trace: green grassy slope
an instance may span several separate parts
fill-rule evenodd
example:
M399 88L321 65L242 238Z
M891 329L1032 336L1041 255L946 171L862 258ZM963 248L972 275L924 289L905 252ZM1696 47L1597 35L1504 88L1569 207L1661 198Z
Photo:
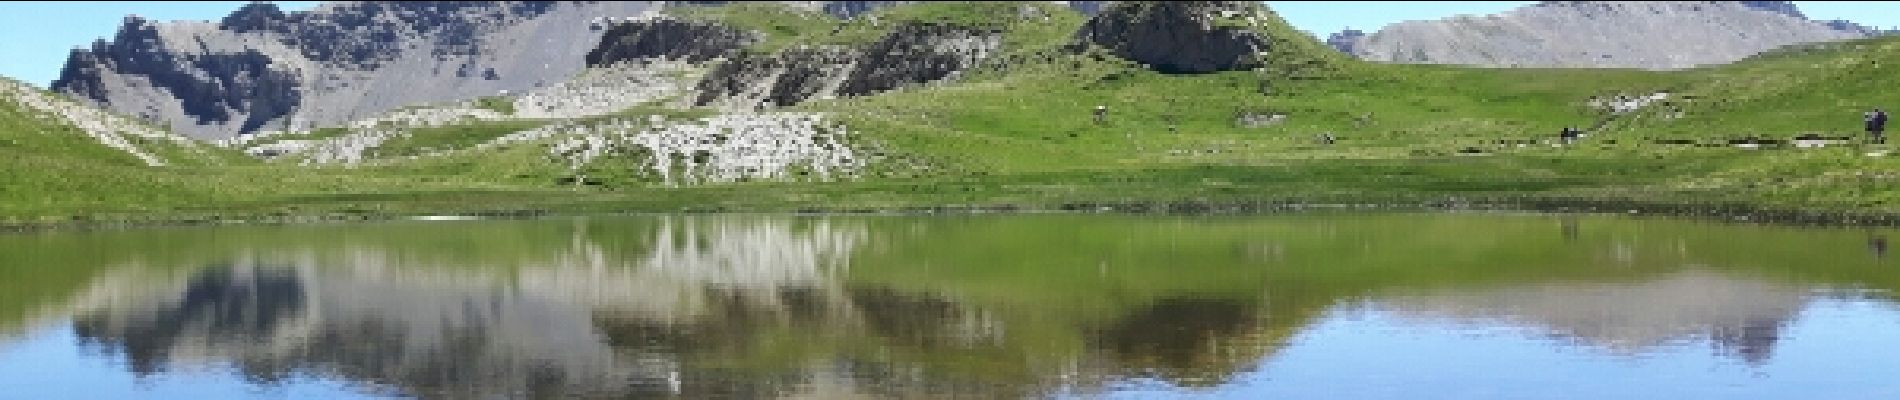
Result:
M1900 65L1900 40L1881 38L1799 46L1773 51L1735 64L1698 70L1681 93L1694 99L1679 103L1685 111L1683 117L1676 120L1653 119L1640 127L1660 135L1672 134L1716 136L1770 135L1779 136L1802 132L1816 132L1830 135L1849 136L1861 134L1860 114L1874 107L1892 108L1900 102L1900 92L1882 89L1900 81L1894 73Z
M1083 16L1056 4L997 1L973 1L969 2L927 2L897 7L880 8L851 19L840 19L824 13L801 10L783 4L764 2L744 2L714 7L684 6L672 11L684 19L724 24L758 33L761 39L748 50L762 52L771 52L801 45L861 45L875 42L896 26L911 23L927 23L999 30L1005 32L1004 41L1007 48L1031 49L1072 33L1084 20Z
M295 213L317 209L440 212L514 208L546 208L583 211L625 210L846 208L989 204L1051 207L1067 203L1310 201L1414 202L1469 197L1699 203L1741 203L1773 208L1900 211L1897 160L1866 155L1885 146L1849 144L1817 149L1741 149L1726 145L1734 137L1788 139L1805 132L1857 136L1859 113L1874 105L1900 106L1900 94L1880 89L1900 86L1889 70L1900 61L1900 38L1792 47L1731 65L1672 72L1572 69L1494 69L1364 63L1344 57L1272 16L1250 27L1273 41L1263 70L1184 75L1159 74L1097 50L1077 54L1062 50L1084 18L1062 7L979 2L896 7L848 21L761 4L693 9L687 17L721 21L766 33L756 52L803 44L855 44L873 40L899 21L928 21L999 29L1006 33L1003 52L955 82L871 96L809 102L792 109L829 112L848 123L859 145L884 156L862 181L823 184L758 182L665 189L632 169L638 160L605 162L584 173L596 184L579 186L561 180L570 173L535 143L376 166L301 168L278 162L148 169L68 135L26 135L58 128L0 113L0 146L9 170L77 172L13 174L0 184L0 215L17 219L97 214L186 212ZM444 128L386 144L381 155L398 156L466 146L552 120ZM1670 92L1666 101L1626 115L1587 107L1589 98ZM1556 146L1557 131L1566 125L1592 129L1577 145ZM704 115L707 110L677 111L642 107L622 114ZM1239 123L1242 117L1279 115L1283 121L1258 127ZM1107 123L1092 122L1089 110L1098 105L1111 107ZM1322 133L1338 138L1337 144L1320 144Z
M188 216L196 218L306 211L319 212L362 212L413 205L410 211L420 211L450 203L520 202L525 198L538 198L556 190L440 178L421 168L371 170L333 169L308 169L263 163L229 150L203 144L191 150L157 141L142 143L140 147L164 158L169 166L151 167L125 152L105 146L63 120L30 109L9 99L0 98L0 172L0 223L32 223L98 219L113 220Z
M0 167L5 173L0 175L0 215L32 214L55 209L92 210L99 206L171 202L191 191L178 182L152 178L162 169L148 167L132 155L103 145L76 128L54 117L35 111L10 99L0 98Z
M1892 208L1899 197L1900 160L1875 156L1891 151L1891 146L1867 144L1862 129L1862 113L1878 106L1891 110L1900 103L1900 93L1883 89L1899 86L1900 38L1871 39L1795 46L1774 51L1737 63L1686 72L1675 106L1680 112L1679 118L1666 118L1671 109L1656 107L1637 114L1618 133L1645 147L1686 147L1656 144L1656 139L1692 140L1704 144L1751 138L1788 141L1805 134L1847 139L1852 145L1817 149L1784 149L1740 152L1749 154L1707 175L1681 177L1673 186L1699 195L1749 198L1762 203L1849 208Z
M1049 186L1130 185L1100 192L1123 194L1117 198L1267 197L1327 193L1356 194L1440 192L1524 192L1646 184L1712 168L1693 162L1654 159L1641 151L1606 150L1587 145L1558 149L1545 145L1563 125L1594 126L1608 118L1581 105L1589 96L1617 92L1647 92L1683 85L1686 74L1612 70L1480 70L1433 66L1367 64L1350 60L1293 31L1274 17L1254 27L1277 41L1266 70L1189 75L1160 74L1106 54L1062 55L1041 63L1018 65L1004 73L979 75L947 88L807 104L803 108L843 114L875 141L938 166L938 177ZM1285 122L1265 127L1246 127L1235 121L1245 114L1285 114ZM1107 123L1092 122L1089 111L1098 104L1111 108ZM1324 132L1340 138L1336 145L1321 146L1316 138ZM1474 148L1488 157L1466 157L1458 152ZM1087 188L1075 188L1079 197L1096 196Z
M1267 197L1329 193L1402 196L1458 193L1631 199L1667 202L1739 202L1791 208L1884 208L1892 193L1893 161L1864 154L1885 147L1853 145L1826 148L1748 150L1727 146L1726 139L1751 136L1787 140L1807 131L1853 137L1866 107L1900 100L1881 88L1900 83L1884 72L1900 58L1900 40L1886 39L1813 46L1820 50L1779 52L1729 66L1675 72L1563 69L1483 69L1414 65L1380 65L1343 60L1306 36L1290 36L1283 22L1270 20L1257 27L1282 44L1266 73L1234 72L1199 75L1163 75L1105 55L1067 56L941 89L812 104L805 107L845 114L877 140L945 166L944 175L978 176L987 181L1027 180L1026 185L1099 185L1105 180L1156 184L1102 191L1128 198ZM1588 98L1671 92L1670 99L1627 115L1586 107ZM1234 122L1243 113L1285 114L1284 124L1246 129ZM1557 130L1565 126L1592 128L1591 137L1576 145L1554 148ZM1088 111L1098 104L1111 107L1109 123L1093 124ZM1318 146L1316 137L1324 132L1340 137L1336 145ZM1684 111L1682 118L1663 118L1675 108ZM1712 146L1668 144L1678 139Z

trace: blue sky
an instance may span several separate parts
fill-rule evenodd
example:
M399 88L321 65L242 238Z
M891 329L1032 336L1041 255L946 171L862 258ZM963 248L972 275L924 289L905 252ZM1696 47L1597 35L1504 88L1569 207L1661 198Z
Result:
M46 86L55 78L70 49L112 35L125 15L132 14L155 20L216 20L247 2L241 1L158 2L154 1L47 2L10 2L0 2L0 75ZM1270 6L1297 28L1322 36L1347 27L1369 31L1393 22L1442 18L1460 14L1490 14L1533 3L1526 1L1266 1ZM1813 19L1846 19L1869 25L1885 27L1900 26L1900 1L1878 2L1796 1L1797 5ZM278 1L279 6L289 11L309 9L318 3L313 1Z

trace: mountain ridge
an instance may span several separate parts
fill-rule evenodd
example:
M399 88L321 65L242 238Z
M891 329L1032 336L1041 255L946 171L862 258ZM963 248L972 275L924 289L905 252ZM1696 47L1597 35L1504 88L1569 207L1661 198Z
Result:
M636 16L656 5L649 2L567 3L539 2L499 3L475 2L347 2L323 4L312 10L284 13L268 5L248 5L218 23L185 21L161 24L129 17L112 42L102 41L73 52L52 89L86 98L120 112L166 122L175 131L203 139L219 139L269 128L307 129L352 120L415 103L462 99L553 84L577 72L599 32L588 29L587 19L602 16Z
M1622 2L1618 1L1545 1L1496 14L1393 23L1371 33L1350 29L1328 35L1327 42L1334 48L1364 60L1395 63L1451 64L1490 67L1595 67L1661 69L1681 69L1729 63L1766 50L1786 45L1879 36L1886 32L1845 21L1811 21L1793 2L1777 1ZM1660 42L1653 38L1673 38Z

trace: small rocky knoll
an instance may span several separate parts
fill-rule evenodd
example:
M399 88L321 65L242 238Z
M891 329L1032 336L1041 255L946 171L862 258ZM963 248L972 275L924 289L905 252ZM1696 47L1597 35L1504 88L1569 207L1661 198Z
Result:
M1077 44L1100 46L1121 57L1147 65L1154 70L1166 73L1198 73L1252 69L1264 64L1261 56L1268 48L1270 41L1257 31L1249 29L1267 18L1258 6L1232 2L1189 1L1185 2L1147 2L1122 4L1105 9L1094 17L1076 35Z

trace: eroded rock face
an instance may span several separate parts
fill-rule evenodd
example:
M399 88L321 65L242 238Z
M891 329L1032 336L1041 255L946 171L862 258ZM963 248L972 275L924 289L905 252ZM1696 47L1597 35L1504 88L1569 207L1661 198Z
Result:
M697 85L697 105L723 105L727 108L755 108L763 106L788 106L817 96L822 92L834 91L845 72L849 70L856 55L851 50L840 48L821 48L817 49L793 49L771 54L745 54L717 66Z
M256 2L247 4L220 21L219 29L239 32L280 30L286 28L283 23L288 20L287 16L273 3Z
M951 78L986 58L1000 46L1000 32L936 24L910 24L897 27L879 41L864 48L827 47L785 50L772 54L743 54L714 68L698 85L697 105L720 105L730 108L747 108L757 106L788 106L814 98L866 95Z
M1859 38L1880 34L1877 30L1842 21L1811 21L1790 2L1760 1L1637 2L1603 1L1549 1L1490 16L1462 16L1433 21L1409 21L1390 25L1375 33L1363 36L1335 35L1334 47L1364 60L1400 63L1451 64L1496 67L1605 67L1659 69L1677 69L1734 62L1770 49L1791 44Z
M96 41L90 49L72 52L60 80L53 83L55 89L107 104L120 92L122 83L107 74L132 76L156 89L167 91L175 96L179 110L197 125L236 125L240 131L254 130L269 121L289 114L302 98L301 83L294 73L272 65L271 57L251 49L213 54L183 54L169 51L157 25L140 18L127 18L112 42ZM148 112L118 109L147 117L164 117Z
M1262 65L1259 54L1268 48L1268 41L1257 33L1243 27L1228 25L1245 21L1258 11L1258 7L1240 2L1129 2L1105 9L1089 21L1077 34L1077 44L1100 46L1124 58L1148 65L1155 70L1164 73L1198 73L1251 69Z
M642 21L615 24L602 36L600 45L588 54L586 59L588 66L605 66L620 62L651 59L664 59L698 63L730 55L757 40L754 34L724 25L683 21L672 19L654 19Z
M580 71L603 31L589 27L593 18L638 16L659 6L653 2L470 2L330 2L310 11L285 13L265 3L245 6L219 22L183 21L160 24L130 17L114 38L73 52L53 88L122 112L165 123L178 132L203 139L223 139L261 130L300 130L352 121L413 104L459 100L552 85Z
M839 89L839 94L849 96L869 94L898 88L906 85L930 82L950 77L973 66L976 62L988 56L999 44L1000 32L984 31L934 24L902 25L881 40L866 49L857 63L861 66L852 70L848 78Z

